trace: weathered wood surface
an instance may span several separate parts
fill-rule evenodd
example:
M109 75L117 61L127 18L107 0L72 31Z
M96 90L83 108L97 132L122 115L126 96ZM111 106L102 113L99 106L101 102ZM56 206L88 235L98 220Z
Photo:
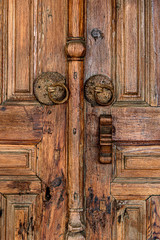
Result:
M116 200L114 199L113 209L112 214L114 215L113 220L113 229L114 229L112 237L113 240L119 240L125 239L135 240L133 239L141 240L145 240L146 238L146 205L145 201L141 200Z
M0 0L0 87L1 91L0 124L0 239L13 240L27 239L60 240L65 238L79 240L83 239L92 240L147 240L160 238L159 228L160 164L160 133L159 129L160 121L160 73L159 69L160 57L159 47L160 43L160 1L112 0L107 1L99 0L61 0L57 1L49 0L44 1L40 0L27 1L21 0ZM69 101L63 105L48 106L40 105L35 99L33 89L33 81L40 73L49 71L58 72L65 76L70 93ZM93 107L83 99L83 82L95 74L103 74L113 81L116 99L112 106L103 107L97 106ZM100 130L99 119L101 115L110 115L112 119L112 164L103 164L99 162L100 144Z
M124 142L122 146L122 144L118 146L117 144L113 145L113 175L114 179L116 177L127 178L126 180L133 178L141 178L139 177L145 178L149 177L152 178L159 177L160 175L160 145L155 145L155 143L153 143L153 145L146 144L144 147L142 143L141 146L133 145L129 144L127 145L126 146Z
M159 229L160 225L160 197L158 196L151 196L147 201L147 238L146 238L147 240L152 239L159 239L160 237L160 233Z
M105 114L110 115L110 107L93 107L86 101L85 132L85 183L86 205L86 239L94 240L111 239L111 205L110 186L112 167L108 164L106 165L99 163L99 118L101 114ZM86 80L93 75L98 74L102 74L106 75L110 78L112 78L112 30L112 6L111 1L94 1L90 0L86 2L87 7L86 24L87 27L86 32L86 47L85 70L85 78ZM104 206L101 210L101 203ZM92 31L95 30L95 35ZM96 35L96 38L92 37Z
M100 145L99 160L101 163L105 163L108 164L112 163L112 119L111 115L102 115L100 116L99 125L99 132L100 130L99 136L100 140L99 145Z
M125 107L123 108L112 108L112 114L113 124L115 131L112 137L114 142L115 141L131 141L129 142L136 141L159 141L160 139L160 135L159 128L156 126L159 126L160 118L160 109L158 108L153 108L155 107L149 108L131 107L129 108Z
M1 90L2 88L1 101L5 104L0 107L1 122L0 127L0 138L1 158L0 175L4 175L0 179L0 190L7 202L7 210L6 215L4 206L1 207L2 215L1 226L4 224L0 239L8 239L44 239L65 239L67 207L66 182L67 178L66 145L66 105L49 107L41 106L35 99L33 92L33 80L42 72L52 71L58 72L65 76L67 68L64 47L66 42L67 26L66 17L67 0L63 0L57 1L25 1L9 0L7 1L0 1L0 25L1 31L0 42ZM4 199L0 205L4 205ZM5 228L5 221L7 224Z
M83 152L84 148L84 92L83 88L84 70L84 65L83 60L85 53L84 30L84 0L69 0L68 3L69 3L68 26L68 39L66 47L66 53L69 61L68 66L68 78L69 84L70 96L68 104L68 213L69 217L68 222L67 239L69 240L74 239L81 240L85 239L84 212L84 173L83 166L84 156Z
M66 179L67 181L66 142L66 104L62 105L49 107L44 107L43 124L43 138L38 147L39 152L38 161L39 162L38 169L38 173L42 181L44 201L43 204L43 213L41 225L41 239L64 239L65 234L65 230L67 210ZM39 23L41 36L38 48L39 58L39 64L38 73L43 72L52 71L58 72L65 76L67 68L64 48L66 40L67 23L66 20L67 14L66 10L67 4L67 0L54 1L48 0L50 1L40 1L42 12L38 14L43 17Z
M115 88L116 100L112 107L93 107L86 102L85 160L86 182L85 186L86 194L86 208L87 216L86 218L87 228L86 232L88 239L113 239L117 240L134 239L139 239L143 240L147 238L145 228L147 219L146 204L147 198L155 194L159 195L159 152L160 134L158 129L160 112L157 107L159 100L159 87L159 75L158 64L160 55L158 50L159 42L159 22L160 18L158 14L159 2L157 1L150 2L146 1L120 1L109 1L105 2L87 1L87 35L85 71L85 80L95 74L105 74L112 79ZM112 132L113 150L112 169L107 165L98 163L99 155L99 118L101 114L108 114L112 116L113 131ZM114 198L118 201L124 201L124 206L121 211L118 207L114 208ZM105 202L106 210L100 211L101 201L101 197ZM152 201L147 209L152 212L153 203ZM152 235L148 235L148 238L160 237L155 233ZM157 232L154 227L154 223L151 221L153 232ZM110 211L109 204L112 200L112 211ZM120 222L119 211L123 215ZM158 209L159 204L157 200L155 204ZM105 220L103 225L102 215ZM153 109L149 105L155 106Z

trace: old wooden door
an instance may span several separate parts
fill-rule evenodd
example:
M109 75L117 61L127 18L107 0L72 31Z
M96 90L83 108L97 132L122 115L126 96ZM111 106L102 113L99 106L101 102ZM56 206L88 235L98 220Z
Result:
M0 0L0 83L1 95L0 118L0 240L60 240L64 239L83 240L152 240L160 239L160 96L160 0L24 0Z

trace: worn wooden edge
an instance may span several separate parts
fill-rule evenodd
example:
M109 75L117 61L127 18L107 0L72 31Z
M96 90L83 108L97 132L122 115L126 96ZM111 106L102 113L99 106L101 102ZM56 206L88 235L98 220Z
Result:
M68 223L66 235L66 239L85 240L84 210L84 202L83 173L83 164L84 126L84 104L82 88L83 84L83 63L86 51L84 35L84 23L85 1L83 0L78 1L68 0L68 36L65 48L66 53L68 62L68 76L70 92L70 98L68 104L68 170ZM77 151L76 145L73 144L74 142L80 146ZM74 99L75 95L77 97Z

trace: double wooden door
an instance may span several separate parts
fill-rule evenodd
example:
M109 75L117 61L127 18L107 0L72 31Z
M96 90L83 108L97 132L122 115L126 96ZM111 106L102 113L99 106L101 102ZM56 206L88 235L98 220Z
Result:
M1 95L0 118L0 240L60 240L64 239L83 240L143 240L160 239L160 98L160 0L154 0L16 0L0 0L0 83ZM35 97L34 83L45 73L48 79L54 72L61 74L65 79L65 85L69 92L69 100L62 104L51 104L47 105ZM41 89L42 93L47 89Z

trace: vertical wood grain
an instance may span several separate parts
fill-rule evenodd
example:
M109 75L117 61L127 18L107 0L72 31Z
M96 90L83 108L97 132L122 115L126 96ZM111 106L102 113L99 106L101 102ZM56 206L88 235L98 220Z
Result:
M147 201L147 240L154 239L159 239L160 237L160 229L159 231L160 225L160 196L151 196Z
M145 93L145 86L146 88L145 79L145 70L146 72L145 63L145 57L147 56L145 42L145 24L149 19L145 18L145 1L136 1L134 0L130 1L126 1L122 0L117 3L116 12L116 54L114 57L116 60L116 79L117 95L118 101L145 101L146 98Z
M146 204L145 200L141 200L136 197L137 200L117 200L113 203L114 208L112 212L113 216L113 224L112 239L115 240L141 240L145 240L146 238ZM133 195L132 198L134 198Z
M5 87L5 83L4 86L7 95L7 100L14 100L18 101L18 100L22 101L27 100L34 100L33 92L33 88L34 70L37 63L34 59L36 58L37 48L37 44L36 46L37 39L35 31L35 28L37 28L37 22L38 4L37 0L31 1L24 1L26 2L14 0L8 0L8 11L6 12L8 19L8 38L7 42L8 46L8 52L6 48L5 50L8 54L8 59L5 59L8 63L7 69L8 73L8 80ZM3 96L4 101L6 96ZM2 33L5 35L5 32Z
M2 90L3 88L3 73L2 75L3 71L3 56L2 58L3 54L3 36L4 38L3 34L4 20L3 12L4 8L3 0L1 0L0 3L0 74L1 72L0 77L0 86L1 90L0 97L0 104L2 100L3 90Z
M0 195L0 238L9 240L15 235L15 239L28 239L26 228L29 221L29 238L36 240L64 240L67 236L67 240L108 240L112 239L112 220L115 216L111 210L112 194L122 199L126 197L130 202L123 210L117 209L117 213L122 213L122 219L117 214L115 239L137 240L146 239L145 223L147 219L147 240L160 238L159 205L159 196L149 196L153 194L159 194L159 135L160 111L156 106L160 100L160 73L159 69L160 57L159 48L160 4L158 0L153 1L141 0L86 0L26 0L0 0L0 76L2 92L2 100L6 105L0 107L0 148L4 151L1 155L0 190L5 195ZM127 169L120 174L119 169L123 170L121 164L117 165L117 174L111 185L112 171L112 166L99 163L99 116L105 114L112 115L114 128L113 140L116 147L117 142L130 152L134 154L125 159ZM42 106L34 100L32 84L35 77L45 71L58 72L66 76L70 94L69 102L59 106ZM120 102L127 104L123 108L120 103L112 107L92 107L87 101L84 107L83 86L84 80L95 74L104 74L113 80ZM85 20L86 19L87 52L84 71L85 44L84 40ZM21 152L23 148L30 150L30 162L26 164L27 158ZM122 162L120 155L125 152L120 150L114 159ZM31 229L33 216L34 230ZM67 40L66 50L67 58L64 49ZM37 106L25 106L33 103ZM25 167L29 163L30 170ZM147 202L147 218L145 207ZM31 147L35 149L31 154ZM149 104L155 107L150 109ZM85 194L84 191L84 178L85 180ZM130 104L135 104L131 109ZM124 146L124 140L128 146ZM86 1L86 12L84 7ZM43 198L41 194L41 185Z
M64 49L66 42L67 32L66 34L67 28L66 30L67 24L67 0L63 0L57 1L48 0L46 1L42 1L42 10L41 14L42 18L41 27L41 43L38 48L40 56L40 60L41 60L39 67L42 73L43 72L52 71L62 73L60 74L65 75L66 71L66 61Z
M111 78L111 74L112 54L112 7L113 1L111 0L107 1L99 0L100 1L93 0L89 0L87 1L86 2L86 29L86 47L85 70L85 79L87 79L93 75L98 74L102 74L106 75ZM95 29L99 30L98 38L93 38L91 33Z
M15 81L15 87L14 92L29 92L30 90L30 77L32 77L32 75L30 75L31 67L33 66L30 61L30 54L32 57L33 51L31 47L31 42L33 31L32 26L33 10L33 6L31 2L32 1L19 1L15 0L15 9L12 10L15 12L15 30L14 28L15 34L15 39L13 39L13 44L15 44L15 77L14 75Z
M134 95L139 93L139 77L140 77L138 72L139 58L139 52L138 52L140 47L139 44L139 33L138 33L140 26L140 19L139 19L141 16L138 11L140 8L139 3L133 0L131 1L125 1L124 12L123 16L124 16L123 28L124 28L123 32L122 32L124 40L124 55L125 53L123 65L124 63L124 94L132 94Z
M127 208L124 214L125 215L124 218L124 227L125 225L124 239L126 240L128 239L133 240L138 239L136 240L140 240L143 238L139 235L141 235L141 229L142 225L141 221L142 219L140 217L140 210L137 208L134 209L130 208L132 209Z
M13 236L15 240L21 240L23 238L25 240L27 240L27 231L25 231L25 228L27 228L27 226L25 226L28 221L28 209L29 208L25 207L22 209L23 208L17 209L15 209L15 221L14 232L14 236Z
M109 110L105 109L105 110L97 108L93 108L87 104L86 112L85 139L85 183L86 205L86 238L95 240L97 239L101 240L106 239L111 239L111 204L112 198L110 195L110 185L112 168L111 164L101 164L99 161L99 116L104 113L109 115ZM101 210L100 206L102 201L104 201L104 209Z
M41 142L38 146L38 176L42 179L43 203L43 213L41 227L41 239L64 239L66 222L67 208L66 182L67 178L66 151L66 113L65 111L66 105L60 106L49 107L45 107L44 111L43 120L43 138Z
M0 225L0 237L1 239L5 239L6 237L6 199L1 193L0 195L0 208L1 212Z
M85 54L84 31L84 0L69 0L68 23L68 39L66 47L66 51L69 63L68 64L68 78L69 82L70 96L68 104L68 170L68 194L69 200L68 204L69 212L68 226L67 239L75 239L80 240L85 239L84 214L84 204L83 199L84 195L83 180L83 168L84 128L84 102L83 83L84 75L83 58Z
M154 1L151 1L150 7L151 11L150 15L151 19L150 24L151 28L150 33L151 37L150 46L151 56L150 60L150 64L151 78L153 82L153 78L154 79L156 83L155 84L156 87L154 89L153 87L150 89L151 93L151 98L152 104L157 105L157 104L160 105L160 72L159 68L160 62L160 50L159 46L160 38L160 30L159 32L160 26L160 14L159 16L160 8L160 2L157 0Z
M111 239L111 199L110 192L111 170L111 165L106 165L99 163L99 116L105 114L110 114L110 107L92 107L89 103L85 101L85 171L85 186L86 208L86 239L93 240ZM104 74L111 78L112 78L112 14L113 1L102 1L90 0L86 2L86 37L86 47L85 70L85 81L91 76L97 74ZM94 29L99 29L99 37L95 40L91 34ZM105 204L103 208L100 207L102 203Z
M66 122L67 121L66 114L66 108L67 104L60 105L52 106L49 107L43 106L43 137L41 142L38 147L39 148L38 167L38 176L42 179L43 191L43 213L41 227L41 239L53 239L57 240L64 239L66 228L67 205L66 184L67 179L66 148L66 133L67 129ZM64 76L66 76L67 68L67 64L64 50L67 34L67 0L62 0L56 1L48 0L46 1L39 1L39 8L42 10L39 12L38 23L38 44L38 68L37 70L38 74L49 71L52 72L58 72Z
M68 37L84 37L84 1L80 0L69 0L69 13L68 32Z

